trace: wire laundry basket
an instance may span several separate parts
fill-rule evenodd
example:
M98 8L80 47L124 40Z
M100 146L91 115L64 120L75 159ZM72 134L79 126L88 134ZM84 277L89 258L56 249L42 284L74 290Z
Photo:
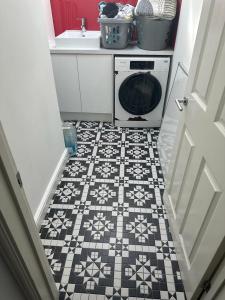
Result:
M104 48L113 49L123 49L127 47L128 43L130 30L130 26L133 21L132 19L128 20L129 19L118 19L104 18L100 18L99 20L101 31L102 41L102 45Z

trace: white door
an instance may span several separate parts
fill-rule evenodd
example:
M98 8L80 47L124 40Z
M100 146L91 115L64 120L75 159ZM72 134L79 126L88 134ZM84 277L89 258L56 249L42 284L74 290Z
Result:
M86 113L95 113L112 114L113 104L113 57L110 55L77 55L78 63L78 68L80 84L81 96L82 108L82 112Z
M36 299L43 300L55 300L59 297L49 264L45 254L33 216L24 192L21 179L17 170L8 145L0 121L0 263L0 268L2 263L6 264L5 271L1 269L1 277L3 271L5 276L4 281L0 276L1 286L4 282L5 287L1 289L1 294L0 299L27 299L32 300ZM19 290L18 298L5 298L4 295L8 284L8 288L12 285L14 280L17 282ZM12 287L11 291L6 294L11 295L16 292L16 287ZM9 269L13 278L7 275Z
M77 56L73 54L51 54L53 69L55 81L58 101L60 112L81 112L82 110L80 92L79 78L78 73L77 60Z
M184 121L180 123L182 133L177 142L179 144L176 160L173 166L173 172L171 180L166 186L165 200L171 213L173 229L180 243L183 255L182 268L184 275L184 281L188 299L196 299L201 290L201 286L215 266L217 260L225 250L223 244L225 237L225 0L204 0L203 8L189 75L185 96L189 99L188 106L183 105L184 113Z

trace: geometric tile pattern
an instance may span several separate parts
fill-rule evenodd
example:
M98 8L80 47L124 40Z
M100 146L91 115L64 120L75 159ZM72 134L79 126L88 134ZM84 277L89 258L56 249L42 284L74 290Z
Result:
M186 300L179 267L164 205L162 199L164 184L157 147L157 141L159 130L155 128L146 128L142 129L114 127L111 123L95 122L71 122L77 128L78 148L77 155L69 159L63 173L42 224L40 232L41 239L60 295L59 299L82 300L140 300L144 299L181 300Z

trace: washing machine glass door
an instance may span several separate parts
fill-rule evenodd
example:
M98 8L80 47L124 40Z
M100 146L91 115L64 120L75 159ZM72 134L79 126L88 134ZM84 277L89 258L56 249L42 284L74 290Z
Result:
M119 91L119 99L120 103L124 110L133 115L144 115L149 113L154 110L161 100L162 90L161 86L158 80L148 72L146 73L137 73L133 74L125 79L121 85Z

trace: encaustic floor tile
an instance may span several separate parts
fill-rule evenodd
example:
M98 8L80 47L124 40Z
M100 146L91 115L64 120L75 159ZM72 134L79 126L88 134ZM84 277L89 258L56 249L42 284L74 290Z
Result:
M164 189L164 183L157 148L158 129L122 128L114 127L111 123L95 122L70 122L77 128L78 142L78 151L77 156L71 157L68 161L42 224L40 234L42 241L59 293L59 299L82 300L141 300L145 299L184 300L185 295L179 267L162 197Z

